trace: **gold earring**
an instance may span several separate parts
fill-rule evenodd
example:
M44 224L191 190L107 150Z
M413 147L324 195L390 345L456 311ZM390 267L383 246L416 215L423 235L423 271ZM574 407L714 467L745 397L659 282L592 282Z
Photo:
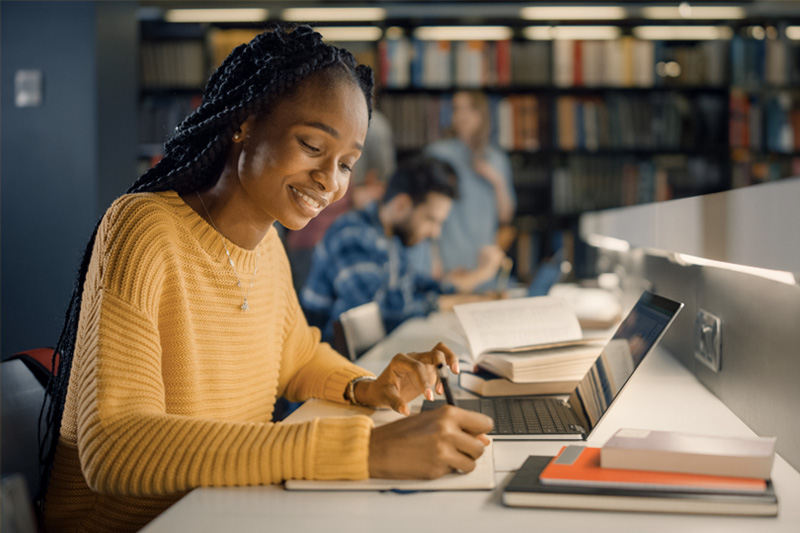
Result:
M241 130L238 130L234 133L233 138L233 139L235 142L239 142L241 139Z

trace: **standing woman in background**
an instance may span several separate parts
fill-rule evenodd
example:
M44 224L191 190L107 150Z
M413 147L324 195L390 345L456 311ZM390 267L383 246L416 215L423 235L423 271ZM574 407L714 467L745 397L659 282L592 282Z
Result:
M455 470L470 471L483 451L491 424L487 417L455 408L432 411L374 429L369 417L327 418L289 426L270 420L277 397L300 401L311 397L390 408L408 414L407 402L424 391L432 399L436 364L445 362L457 372L457 357L442 343L429 352L396 355L377 379L336 353L305 320L292 285L289 264L273 223L297 230L346 192L350 171L362 152L371 109L372 76L368 68L356 65L351 53L326 44L306 25L294 29L275 28L236 48L209 79L201 106L183 121L166 145L165 157L110 206L88 243L56 350L61 357L56 376L48 386L51 402L45 405L46 431L41 446L44 469L44 524L47 530L136 531L194 487L275 484L287 479L356 479L370 477L436 477Z
M513 186L510 161L506 153L490 143L491 126L488 99L482 91L459 91L454 94L452 100L452 137L435 142L426 148L426 153L449 163L458 174L460 197L455 202L443 227L441 236L432 247L430 254L431 267L434 277L453 277L479 273L485 277L492 278L504 256L498 245L498 230L503 226L511 224L515 210L516 198ZM427 255L423 250L418 257Z

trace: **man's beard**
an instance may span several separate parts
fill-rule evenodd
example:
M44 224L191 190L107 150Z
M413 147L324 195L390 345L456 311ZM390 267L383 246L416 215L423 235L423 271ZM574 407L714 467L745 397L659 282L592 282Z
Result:
M403 222L395 224L392 229L394 235L398 237L403 245L403 246L408 247L416 244L414 237L414 232L407 220Z

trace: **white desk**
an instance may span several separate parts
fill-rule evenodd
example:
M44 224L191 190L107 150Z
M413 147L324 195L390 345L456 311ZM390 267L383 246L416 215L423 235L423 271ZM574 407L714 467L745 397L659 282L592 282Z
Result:
M646 531L650 533L777 532L800 532L800 474L778 455L773 470L773 480L779 500L779 515L775 518L754 518L523 509L505 508L500 501L500 490L468 492L440 492L407 494L356 492L293 492L274 486L244 488L196 489L162 514L143 530L148 533L184 531L203 532L234 531L339 531L351 533L438 531L481 532L505 531L594 532ZM754 433L701 384L680 363L664 350L657 350L646 358L609 412L588 440L588 445L599 446L621 426L745 436ZM438 338L436 331L449 323L446 318L434 317L429 320L415 320L405 323L359 361L367 369L379 372L396 350L416 351L430 348ZM496 473L500 487L528 455L554 455L564 442L495 441ZM450 336L443 331L441 337Z

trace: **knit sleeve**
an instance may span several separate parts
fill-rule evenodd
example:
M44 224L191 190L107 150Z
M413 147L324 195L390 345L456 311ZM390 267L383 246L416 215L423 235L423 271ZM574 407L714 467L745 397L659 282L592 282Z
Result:
M101 290L98 297L91 300L92 308L83 309L85 334L83 371L77 383L78 448L82 469L89 486L98 492L141 496L169 494L201 486L231 486L276 483L286 479L360 479L368 476L367 454L371 422L367 417L320 419L297 425L225 421L168 414L165 403L165 392L161 374L162 355L156 330L149 317L118 298Z
M320 398L338 402L344 402L344 392L349 381L359 376L372 375L371 373L351 363L328 344L320 342L320 329L308 325L292 291L289 304L290 316L287 322L287 335L285 343L285 350L279 387L290 401L305 400L311 398Z

